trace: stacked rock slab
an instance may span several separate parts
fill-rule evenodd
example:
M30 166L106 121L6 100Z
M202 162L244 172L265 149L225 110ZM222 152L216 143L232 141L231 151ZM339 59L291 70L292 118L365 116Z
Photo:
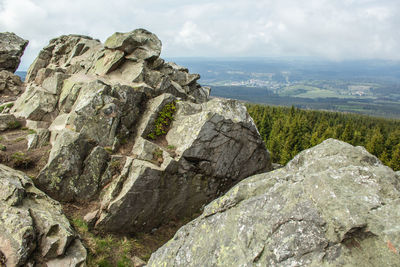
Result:
M200 217L181 228L171 240L152 255L147 266L400 266L399 252L400 248L400 177L361 147L355 147L340 141L330 139L317 146L302 152L283 168L268 173L256 175L246 179L235 186L222 197L209 204Z
M36 188L30 178L21 172L12 169L0 164L0 265L9 267L16 266L33 266L36 264L40 266L85 266L86 256L86 250L81 243L65 216L63 215L61 205Z
M13 33L0 33L0 92L1 96L0 103L3 103L15 100L15 96L21 94L23 90L23 85L20 77L14 74L20 64L20 60L27 45L28 41L21 38Z
M190 215L246 176L272 169L269 155L252 120L242 105L235 101L216 99L208 101L209 89L201 87L196 81L201 77L197 74L190 74L186 68L160 59L161 41L153 34L141 28L128 33L116 33L106 40L104 45L90 37L77 35L62 36L52 40L41 52L28 71L26 91L16 102L12 110L15 116L27 119L27 125L34 125L37 132L49 132L52 147L47 164L35 180L38 187L57 200L84 203L100 198L102 205L91 213L92 221L97 228L107 231L129 232L149 230L171 219ZM166 137L151 138L150 132L154 129L156 120L164 106L173 103L176 112Z

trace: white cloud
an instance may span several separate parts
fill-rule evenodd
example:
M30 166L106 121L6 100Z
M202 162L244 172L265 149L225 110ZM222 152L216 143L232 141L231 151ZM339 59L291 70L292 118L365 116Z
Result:
M151 0L145 1L133 0L88 0L84 1L72 0L0 0L0 31L12 31L29 40L30 44L25 54L21 68L26 68L33 61L41 47L45 46L50 39L63 34L76 33L89 35L103 41L115 31L125 32L141 27L145 28L157 34L163 43L163 57L188 56L314 56L340 60L345 59L375 58L400 60L400 35L398 35L400 6L397 0L310 0L306 1L288 0L205 0L201 1L175 0Z

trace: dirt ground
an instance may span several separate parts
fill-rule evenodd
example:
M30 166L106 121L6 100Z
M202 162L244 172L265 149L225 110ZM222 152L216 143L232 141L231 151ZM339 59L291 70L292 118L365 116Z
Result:
M21 122L21 126L16 129L11 129L1 132L0 133L0 163L21 171L25 172L29 177L34 178L37 176L40 171L45 165L47 161L51 147L50 143L38 149L27 150L27 141L26 137L30 134L34 133L34 131L23 126Z

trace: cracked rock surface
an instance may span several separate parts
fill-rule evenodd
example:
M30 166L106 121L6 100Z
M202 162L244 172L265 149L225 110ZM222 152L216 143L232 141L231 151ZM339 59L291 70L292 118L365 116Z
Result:
M23 173L0 164L0 266L32 266L36 264L39 266L85 266L86 256L86 250L83 246L77 235L64 215L60 204L56 201L50 198L34 186L32 181Z
M383 165L377 158L370 154L362 147L356 147L330 138L319 145L300 153L283 168L267 173L255 175L242 181L220 198L207 205L202 215L179 230L173 239L152 254L147 266L400 266L400 229L398 225L400 218L400 179L392 169Z
M197 83L200 75L189 73L188 69L160 59L161 42L155 35L143 29L138 29L127 33L116 33L107 39L105 44L86 36L76 35L61 36L50 41L49 45L43 48L26 75L26 90L16 101L11 111L17 118L26 120L28 125L37 125L36 134L30 137L33 145L39 145L44 138L38 135L46 132L52 146L47 163L35 179L35 184L50 196L60 201L72 202L84 205L93 200L96 207L89 211L95 228L108 232L132 233L138 231L149 231L172 219L180 219L190 216L245 177L270 170L271 166L269 154L252 120L243 105L236 101L219 99L208 100L210 89L202 87ZM172 103L176 111L163 135L151 136L157 119L165 106Z
M166 141L169 145L160 145L146 138L153 121L152 115L167 102L177 100L173 95L164 94L153 99L138 128L140 133L135 140L131 155L125 156L125 163L120 175L114 178L108 187L102 192L101 205L95 227L106 231L121 232L147 231L173 218L183 218L189 216L230 188L234 184L253 173L258 173L271 168L268 151L266 151L252 120L243 106L236 101L215 99L209 101L202 104L197 104L184 101L177 102L175 118L166 137ZM154 161L154 154L159 151L160 164ZM172 151L167 147L174 147Z

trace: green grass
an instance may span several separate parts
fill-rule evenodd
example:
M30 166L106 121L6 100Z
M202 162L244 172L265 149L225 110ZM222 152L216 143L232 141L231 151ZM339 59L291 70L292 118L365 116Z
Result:
M71 222L74 227L79 233L88 248L88 261L87 263L89 267L99 266L108 267L115 267L113 266L124 267L133 266L133 262L131 260L132 256L131 254L133 250L136 246L136 240L123 237L119 237L111 235L102 236L91 233L88 226L85 221L80 218L74 218Z
M13 165L13 167L25 169L29 167L33 162L31 158L24 153L22 152L16 152L11 155L11 161Z

